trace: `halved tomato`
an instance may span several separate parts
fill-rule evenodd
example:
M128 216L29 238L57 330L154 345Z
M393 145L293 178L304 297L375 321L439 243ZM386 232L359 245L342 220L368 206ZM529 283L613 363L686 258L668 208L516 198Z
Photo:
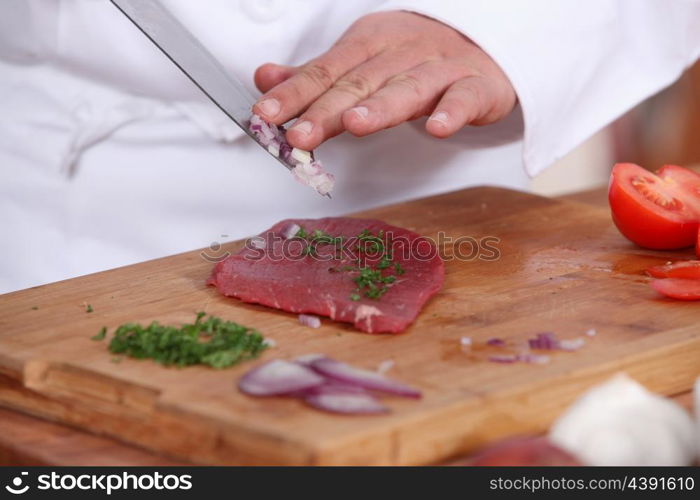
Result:
M694 208L696 212L700 213L700 174L686 168L675 165L665 165L657 171L657 175L664 180L667 185L671 186L675 189L684 192L687 196L686 201Z
M634 164L622 163L614 166L611 176L609 188L609 200L613 221L623 235L640 246L653 249L675 249L689 247L696 243L698 235L698 220L700 220L700 198L694 199L686 189L678 182L679 174L670 175L666 178L662 178Z
M646 271L647 274L656 278L673 278L696 279L700 279L700 260L689 260L687 261L680 261L663 265L650 267Z
M675 278L667 278L663 279L657 279L652 281L651 286L658 292L664 295L675 299L691 301L692 300L700 300L700 280Z

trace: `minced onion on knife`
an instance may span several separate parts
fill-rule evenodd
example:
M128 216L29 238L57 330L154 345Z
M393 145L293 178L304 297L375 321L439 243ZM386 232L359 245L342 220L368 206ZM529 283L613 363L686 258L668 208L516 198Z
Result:
M280 158L293 167L292 172L296 179L300 182L315 189L320 195L329 195L333 189L334 183L334 176L324 171L321 162L315 159L312 152L307 151L292 147L286 140L284 127L269 123L262 119L259 115L253 114L250 119L249 130L262 145L266 146L269 152L273 155Z

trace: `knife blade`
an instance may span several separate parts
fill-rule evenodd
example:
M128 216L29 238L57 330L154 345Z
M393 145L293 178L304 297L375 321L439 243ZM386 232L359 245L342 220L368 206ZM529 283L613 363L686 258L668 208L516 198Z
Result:
M294 167L278 156L273 155L248 129L248 122L252 113L252 106L257 100L240 81L226 71L211 53L157 0L109 0L183 72L201 91L251 138L274 158L291 171Z

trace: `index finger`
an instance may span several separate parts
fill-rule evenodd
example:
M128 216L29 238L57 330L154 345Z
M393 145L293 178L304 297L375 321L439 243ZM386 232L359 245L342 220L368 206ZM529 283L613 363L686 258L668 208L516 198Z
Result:
M314 101L324 93L342 76L353 68L369 59L370 54L365 44L360 42L344 42L335 45L327 52L305 64L295 75L284 81L263 95L253 107L253 111L267 121L277 124L281 124L297 116L302 112Z

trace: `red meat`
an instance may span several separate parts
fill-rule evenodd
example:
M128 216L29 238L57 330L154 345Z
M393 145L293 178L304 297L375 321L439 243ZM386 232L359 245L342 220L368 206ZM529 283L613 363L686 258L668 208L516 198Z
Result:
M416 317L427 300L441 289L444 278L444 267L434 242L411 231L371 219L341 218L286 220L278 223L257 237L249 240L240 252L218 263L207 283L215 286L224 295L290 312L322 315L338 321L353 323L357 329L371 333L387 332L396 333L403 331ZM370 298L365 295L368 288L359 289L355 280L360 274L359 268L377 270L386 249L390 251L391 265L380 270L382 276L395 275L395 281L386 285L387 291L378 298ZM332 237L343 237L342 243L318 243L311 255L307 249L309 240L293 236L297 225L309 233L319 230ZM384 247L374 252L356 237L366 230L376 236L380 236ZM358 243L365 251L358 251Z

